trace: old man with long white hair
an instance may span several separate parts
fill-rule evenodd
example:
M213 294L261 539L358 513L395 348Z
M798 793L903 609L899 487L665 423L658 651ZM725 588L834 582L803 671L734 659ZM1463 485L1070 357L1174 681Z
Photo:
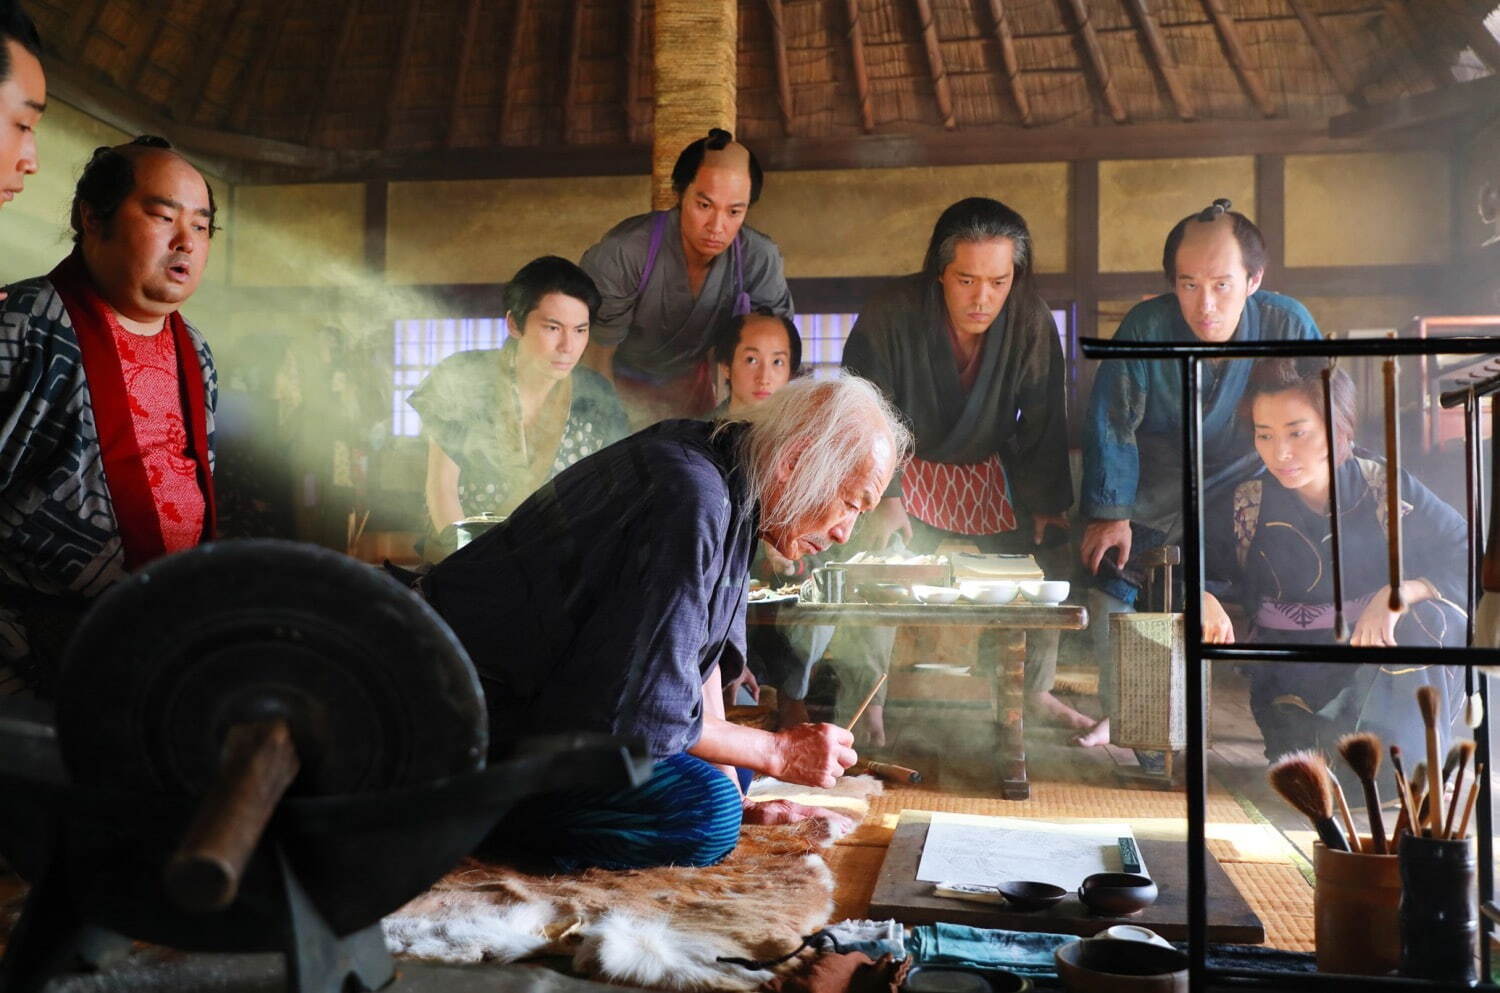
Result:
M834 380L793 382L739 419L719 424L682 420L663 421L573 465L532 495L506 521L440 564L421 581L420 589L465 644L480 674L489 707L491 754L504 755L522 736L593 730L641 737L655 759L655 775L641 787L614 792L554 794L534 798L511 812L491 836L488 848L551 857L560 867L712 864L734 848L741 819L763 815L743 801L733 769L751 770L804 785L829 786L857 759L849 732L831 724L802 724L774 733L727 723L719 689L744 666L746 590L750 559L760 538L791 560L846 541L858 516L874 507L910 447L910 434L879 391L863 379L844 374Z

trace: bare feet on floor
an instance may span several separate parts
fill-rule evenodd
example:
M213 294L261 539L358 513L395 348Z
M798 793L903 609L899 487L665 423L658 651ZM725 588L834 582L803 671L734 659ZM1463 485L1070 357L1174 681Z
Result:
M1087 732L1095 727L1097 719L1079 712L1058 698L1050 691L1041 691L1027 697L1028 711L1045 722L1080 732Z
M1084 733L1074 737L1074 744L1083 747L1095 747L1110 743L1110 725L1108 717L1101 719Z
M846 834L854 828L855 821L843 813L827 808L809 806L782 799L757 802L747 798L743 803L742 822L751 825L774 825L789 824L811 819L825 819L837 835Z

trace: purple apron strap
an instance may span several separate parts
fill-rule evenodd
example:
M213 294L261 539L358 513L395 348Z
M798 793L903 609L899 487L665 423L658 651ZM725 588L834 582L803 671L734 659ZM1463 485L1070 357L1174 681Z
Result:
M659 253L667 222L668 212L664 211L655 211L655 217L648 249L648 253L642 273L637 286L635 295L638 297L643 291L649 280Z
M752 302L744 287L744 268L742 235L737 234L732 244L732 248L735 261L735 289L736 293L732 312L733 316L742 316L749 313L752 309Z

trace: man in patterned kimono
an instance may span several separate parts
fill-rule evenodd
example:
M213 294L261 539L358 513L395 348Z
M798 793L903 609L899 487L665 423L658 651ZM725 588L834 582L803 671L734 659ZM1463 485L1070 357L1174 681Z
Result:
M0 695L31 691L45 697L55 690L57 655L89 602L129 572L163 555L191 547L213 535L212 447L217 386L208 345L178 312L197 288L208 259L215 213L213 195L203 177L161 138L141 137L128 144L96 150L78 182L70 216L76 248L50 274L11 285L0 309Z
M1052 315L1032 283L1032 243L1024 218L1000 201L974 196L947 207L935 225L922 271L890 282L866 305L845 346L843 365L880 385L910 423L916 440L915 458L894 477L869 521L864 543L883 549L893 534L903 534L912 551L930 552L947 539L973 544L986 553L1034 553L1049 578L1067 578L1069 565L1063 546L1072 491L1066 424L1063 357ZM1051 694L1057 651L1057 632L1037 632L1028 638L1026 693L1028 705L1038 716L1081 730L1093 723ZM880 633L853 650L882 666L888 658L892 629L869 629ZM874 745L881 742L879 714L873 705L865 717ZM835 644L831 654L840 659L849 653Z

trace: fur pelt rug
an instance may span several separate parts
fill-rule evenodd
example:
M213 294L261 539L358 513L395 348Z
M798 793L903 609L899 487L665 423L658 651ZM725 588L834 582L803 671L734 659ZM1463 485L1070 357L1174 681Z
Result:
M738 847L720 865L704 868L667 867L624 871L590 870L570 875L536 875L505 865L468 858L427 892L384 920L387 944L398 956L447 962L507 962L539 955L568 955L575 972L598 979L668 990L753 990L773 974L718 962L721 956L765 961L793 951L804 936L826 923L832 911L833 877L818 852L836 840L827 820L815 819L788 825L743 827ZM868 810L867 798L881 790L873 777L851 777L829 792L768 782L751 789L752 799L794 798L797 803L828 805L859 821Z

